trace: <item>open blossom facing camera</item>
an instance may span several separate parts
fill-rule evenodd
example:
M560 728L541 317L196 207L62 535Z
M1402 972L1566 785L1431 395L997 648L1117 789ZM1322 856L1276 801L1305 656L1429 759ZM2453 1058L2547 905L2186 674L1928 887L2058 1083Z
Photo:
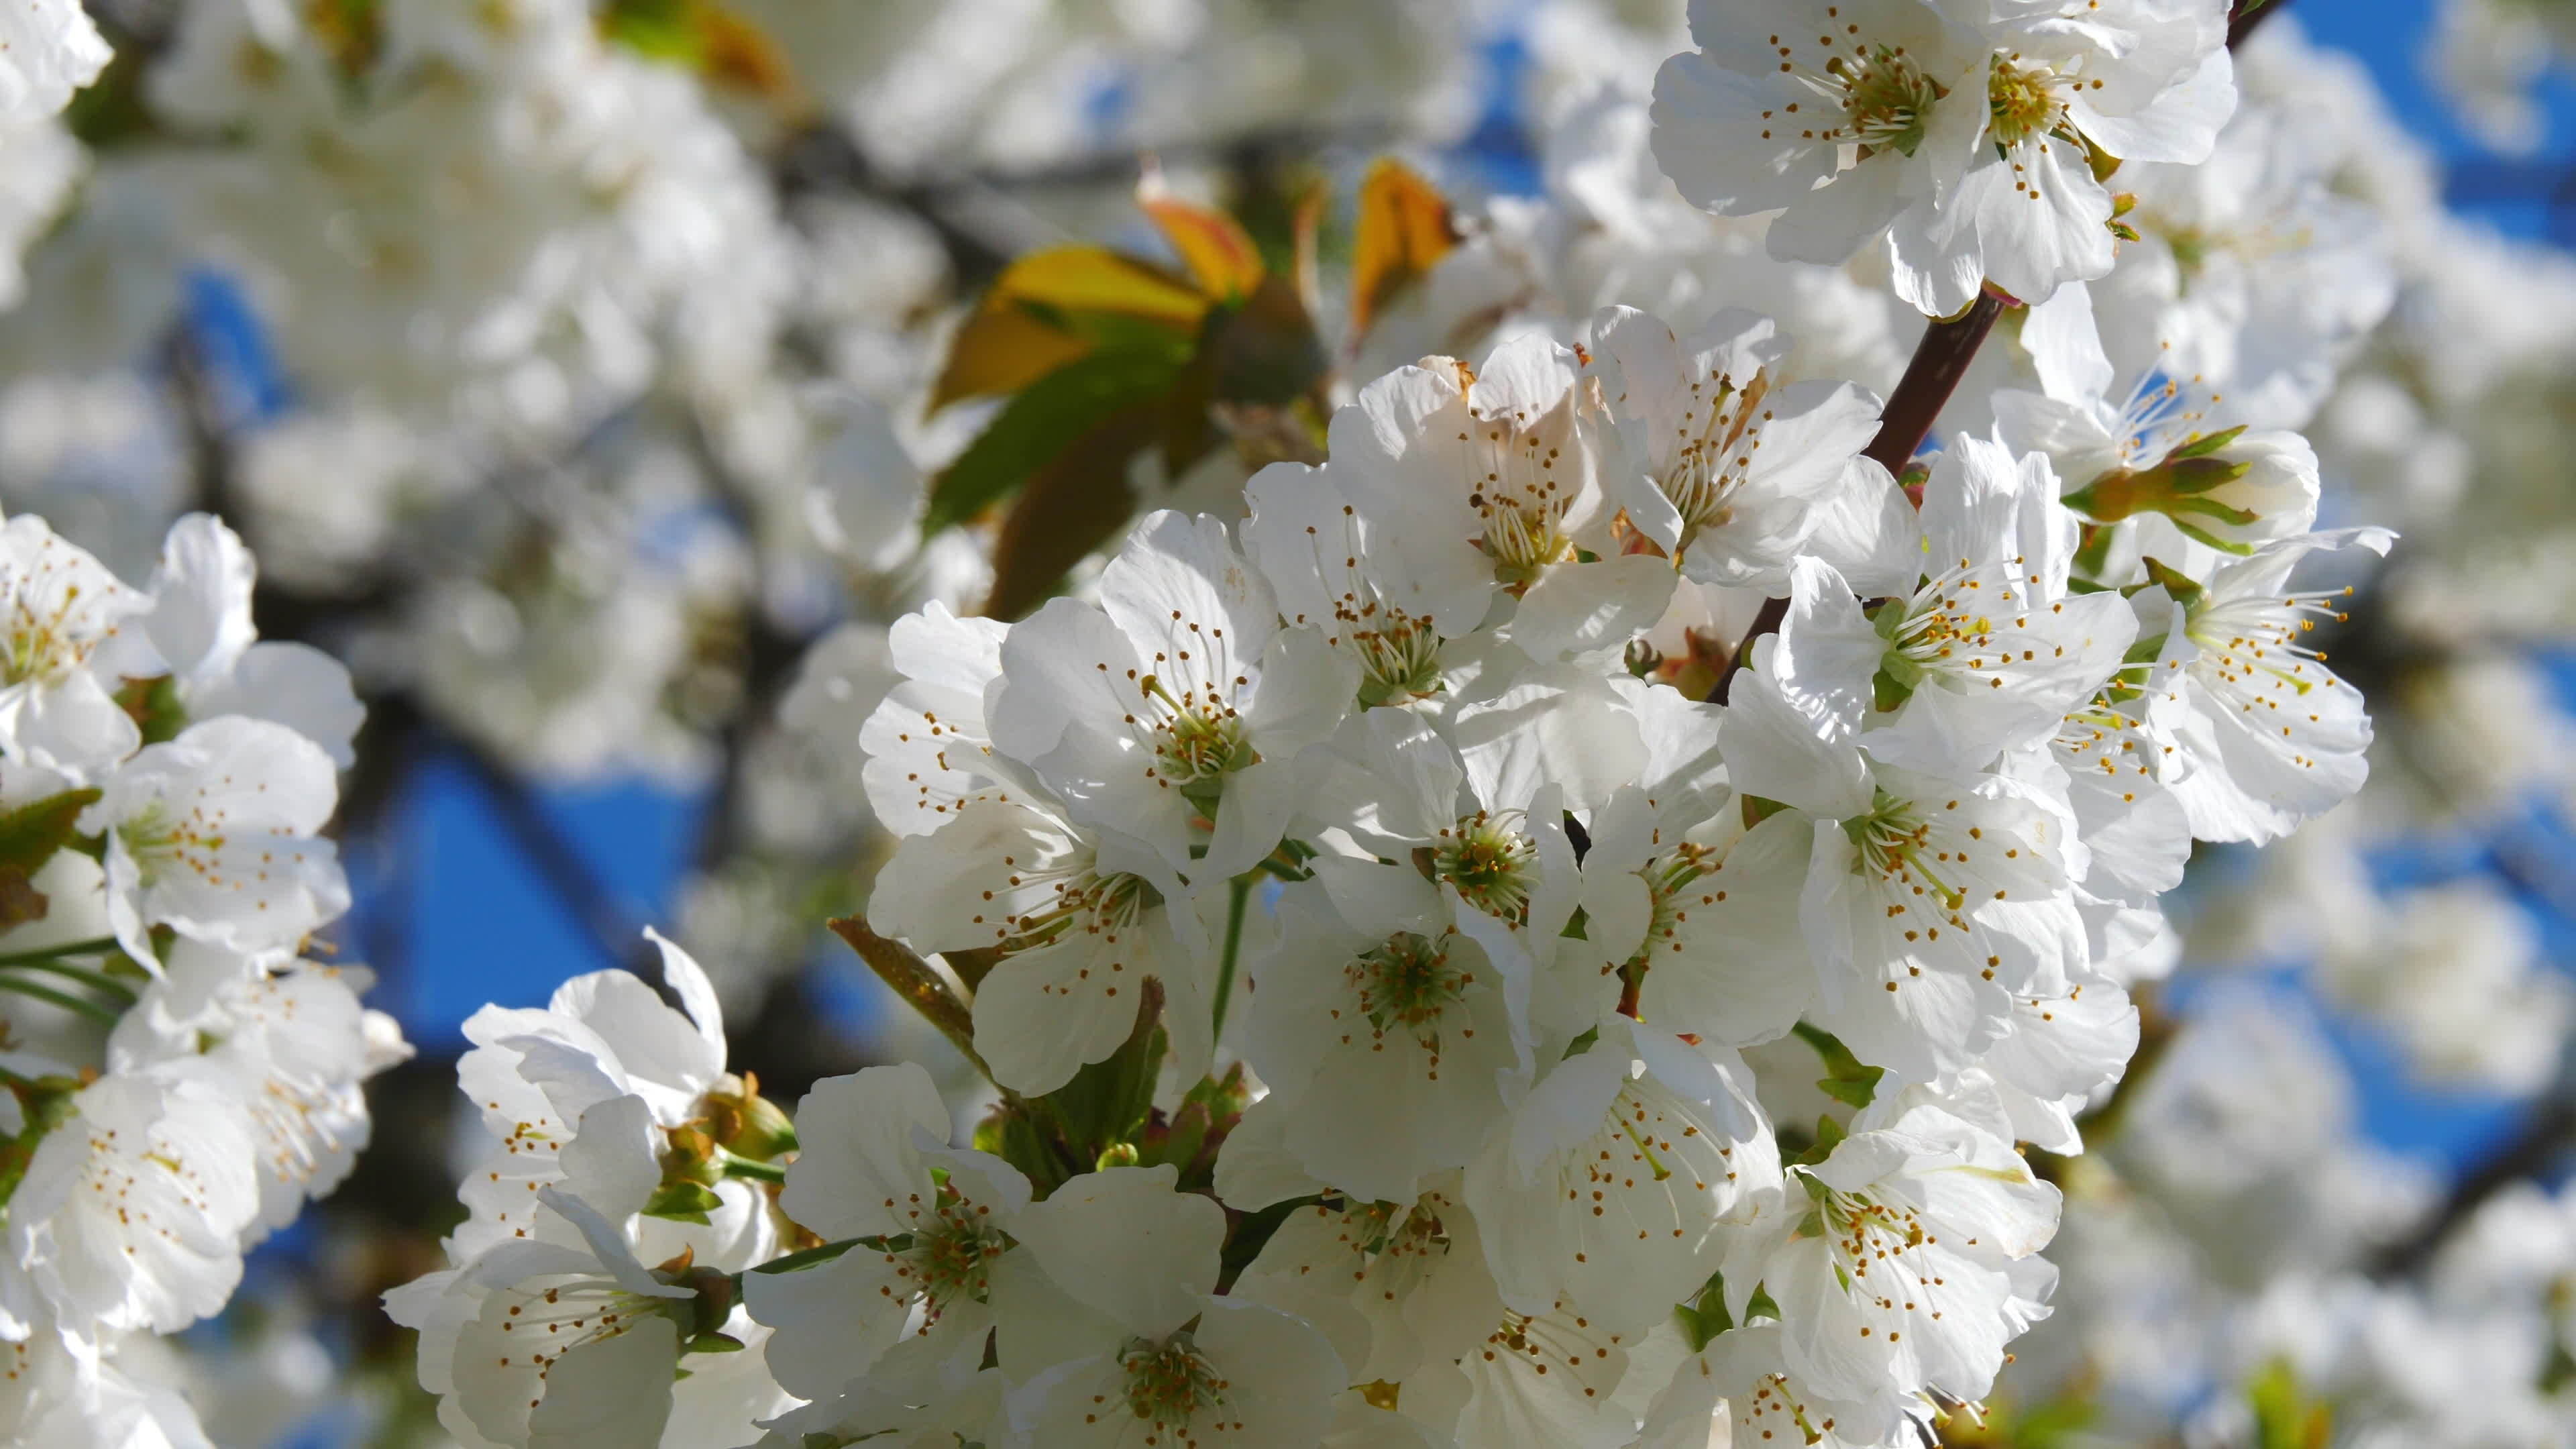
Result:
M1787 208L1767 235L1775 257L1836 264L1884 232L1899 295L1936 317L1965 308L1985 280L2024 301L2044 301L2061 283L2103 276L2112 267L2114 200L2103 178L2117 161L2202 162L2236 104L2223 0L2125 0L2038 4L1961 0L1867 0L1835 5L1801 0L1746 6L1699 0L1690 7L1698 51L1669 61L1657 83L1655 153L1687 198L1728 215Z

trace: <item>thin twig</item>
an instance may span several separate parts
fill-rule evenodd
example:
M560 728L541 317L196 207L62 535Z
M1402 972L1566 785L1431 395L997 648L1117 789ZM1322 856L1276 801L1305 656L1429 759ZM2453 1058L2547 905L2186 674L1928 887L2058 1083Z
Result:
M861 915L831 919L826 925L855 951L877 976L943 1034L988 1081L992 1078L990 1068L975 1048L972 1014L950 989L945 980L918 955L902 943L876 934Z

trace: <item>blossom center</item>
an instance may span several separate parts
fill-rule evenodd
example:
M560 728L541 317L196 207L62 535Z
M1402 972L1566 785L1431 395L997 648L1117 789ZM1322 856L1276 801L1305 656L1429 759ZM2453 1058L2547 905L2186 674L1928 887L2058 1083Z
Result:
M1131 1339L1118 1355L1125 1377L1124 1399L1135 1418L1161 1429L1186 1430L1201 1412L1223 1407L1228 1383L1196 1348L1186 1328L1158 1344L1144 1339Z
M1770 414L1758 410L1770 387L1767 372L1758 372L1740 391L1723 377L1693 386L1695 394L1711 384L1718 390L1702 421L1702 404L1695 400L1680 426L1689 438L1663 480L1663 490L1681 518L1683 546L1700 532L1725 526L1732 518L1731 498L1744 481L1760 441L1753 435Z
M1429 618L1417 619L1390 607L1381 609L1373 620L1348 619L1345 636L1361 663L1362 677L1358 698L1363 707L1376 707L1426 697L1438 691L1442 682L1438 654L1441 638Z
M1876 874L1885 884L1917 891L1928 886L1953 913L1964 906L1964 893L1942 880L1929 858L1938 855L1947 868L1949 851L1934 852L1930 822L1915 802L1897 799L1879 788L1870 812L1844 822L1844 830L1860 852L1858 875Z
M1902 49L1881 45L1856 60L1836 56L1825 69L1842 83L1847 138L1862 147L1865 154L1886 148L1911 157L1924 137L1930 110L1943 92Z
M1204 710L1182 710L1163 723L1154 751L1162 777L1182 787L1213 780L1249 761L1241 718L1233 713Z
M966 1201L952 1191L943 1191L941 1204L929 1222L914 1230L908 1249L887 1256L896 1266L896 1274L916 1287L932 1317L960 1299L983 1301L988 1293L990 1262L1008 1247L1007 1239L990 1221L989 1210Z
M1483 471L1468 500L1485 527L1477 543L1494 565L1499 580L1516 588L1534 582L1547 567L1574 557L1574 546L1563 525L1563 514L1573 499L1576 480L1556 472L1563 450L1549 443L1539 433L1472 409Z
M1427 1050L1437 1053L1440 1048L1439 1026L1447 1010L1461 1000L1474 979L1473 973L1452 967L1442 944L1406 931L1359 955L1345 967L1346 978L1357 994L1360 1011L1380 1036L1393 1030L1406 1033Z
M1102 875L1084 868L1057 881L1053 907L1013 917L1007 923L1014 948L1037 945L1075 929L1115 941L1120 934L1135 927L1148 911L1163 902L1160 893L1139 875L1121 872Z
M1536 871L1537 849L1535 841L1480 811L1442 833L1442 842L1433 852L1434 875L1454 886L1462 899L1482 913L1516 924L1524 923Z
M1990 123L1996 141L2007 147L2050 132L2058 123L2063 107L2056 93L2056 74L2044 67L2022 65L1998 55L1991 64L1989 80Z

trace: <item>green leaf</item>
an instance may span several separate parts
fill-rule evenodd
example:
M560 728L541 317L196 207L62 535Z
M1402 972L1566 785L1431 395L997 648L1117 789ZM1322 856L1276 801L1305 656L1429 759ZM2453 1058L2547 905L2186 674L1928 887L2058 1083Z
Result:
M1037 1196L1042 1198L1073 1175L1067 1163L1055 1149L1047 1130L1035 1119L1039 1106L1013 1098L1005 1100L977 1125L971 1141L975 1149L1003 1159L1030 1179Z
M1877 1085L1884 1075L1884 1069L1862 1063L1834 1035L1801 1021L1794 1028L1795 1034L1817 1052L1829 1075L1817 1081L1817 1086L1829 1096L1856 1109L1865 1108L1873 1101Z
M0 815L0 866L13 866L31 876L59 850L72 841L79 815L102 796L97 788L87 788L53 793Z
M1315 1206L1321 1200L1313 1195L1289 1199L1262 1209L1238 1216L1230 1213L1231 1230L1222 1250L1219 1293L1229 1290L1236 1279L1257 1257L1277 1230L1297 1211Z
M962 522L1019 490L1029 479L1110 415L1147 402L1177 385L1187 361L1186 349L1178 346L1106 348L1065 364L1017 393L933 485L923 529L927 536Z
M647 58L685 65L695 65L700 50L688 0L612 0L599 15L598 25L605 38Z
M1140 1023L1140 1029L1110 1057L1083 1066L1069 1083L1035 1102L1053 1113L1062 1126L1065 1138L1082 1161L1095 1162L1106 1149L1130 1143L1144 1133L1151 1110L1153 1091L1167 1042L1160 1024Z

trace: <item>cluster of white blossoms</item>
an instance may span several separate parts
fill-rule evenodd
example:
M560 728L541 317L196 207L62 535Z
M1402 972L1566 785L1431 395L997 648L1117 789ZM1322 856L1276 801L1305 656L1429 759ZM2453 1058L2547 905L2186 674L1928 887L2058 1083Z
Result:
M665 948L677 1012L619 972L574 981L547 1010L478 1016L463 1082L494 1135L444 1271L393 1295L451 1431L474 1443L776 1443L1685 1446L1782 1434L1849 1446L1911 1444L1985 1399L2016 1335L2048 1314L2060 1199L2016 1145L2079 1154L2078 1113L2120 1077L2139 1037L2126 986L2170 964L2159 904L2197 840L2272 841L2359 789L2371 730L2357 694L2307 641L2340 594L2291 587L2301 560L2387 535L2315 532L2318 469L2297 435L2231 421L2175 378L2043 367L2082 386L1995 396L1993 434L1955 433L1905 485L1870 455L1883 404L1860 385L1807 371L1771 320L1729 309L1680 334L1645 311L1607 308L1574 346L1523 334L1471 364L1435 356L1373 380L1331 419L1326 462L1275 464L1250 479L1241 520L1153 513L1087 588L1011 625L926 608L890 633L895 686L857 734L873 810L902 839L850 940L953 1039L1002 1096L966 1147L921 1067L879 1067L817 1085L792 1123L725 1066L712 996L687 958ZM1778 632L1745 639L1703 702L1649 640L1727 593L1783 601ZM2127 45L2088 33L2061 46L2064 77ZM2215 24L2172 74L2226 78ZM1766 1108L1812 1079L1812 1120Z
M2087 296L2123 247L2179 253L2184 220L2148 240L2122 216L2210 217L2182 178L2210 154L2237 101L2218 4L1695 6L1699 52L1666 67L1652 145L1686 197L1722 211L1766 211L1775 256L1838 263L1884 232L1900 297L1946 315L1991 288L2031 304L2016 347L1922 459L1892 406L1779 325L1744 307L1701 308L1681 327L1629 305L1385 372L1331 416L1321 461L1264 467L1222 516L1151 512L1096 574L1015 624L923 607L800 693L898 845L844 935L999 1094L964 1144L930 1072L908 1063L821 1081L790 1116L727 1058L715 994L691 959L663 943L668 1003L622 971L577 978L544 1010L478 1014L461 1084L488 1131L444 1269L388 1296L463 1444L1499 1446L1912 1445L1978 1419L2018 1336L2051 1313L2061 1192L2024 1154L2065 1165L2141 1039L2129 986L2171 969L2175 940L2159 907L2198 841L2272 843L2362 788L2371 721L2313 641L2348 592L2293 579L2312 556L2388 548L2381 529L2318 530L2319 464L2285 417L2313 408L2360 317L2325 318L2240 367L2256 311L2146 280ZM1669 222L1662 198L1602 170L1568 192L1604 231ZM2249 408L2205 379L2280 374ZM2111 189L2123 162L2167 164L2160 188Z
M362 1082L411 1053L390 1018L360 1005L368 974L303 958L307 939L347 910L350 891L325 830L363 713L343 666L305 644L259 641L252 617L253 559L217 519L196 513L174 525L149 584L135 588L31 514L0 523L0 1088L0 1435L15 1443L193 1446L207 1443L185 1398L120 1362L137 1340L176 1333L224 1308L243 1274L243 1254L342 1182L370 1135Z

